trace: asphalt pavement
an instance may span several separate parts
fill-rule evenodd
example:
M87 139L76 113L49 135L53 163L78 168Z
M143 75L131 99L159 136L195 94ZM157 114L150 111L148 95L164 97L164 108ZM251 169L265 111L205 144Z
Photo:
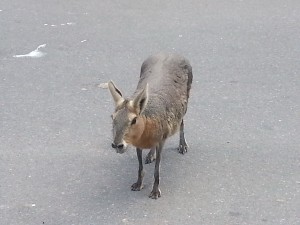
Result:
M1 0L0 5L0 225L51 225L146 224L260 225L300 225L300 7L300 1L258 0L212 0L127 1L89 0L65 1ZM189 148L187 154L182 155L177 152L179 137L175 135L166 142L161 161L161 198L154 200L148 198L153 182L154 164L146 165L145 186L141 192L131 192L130 187L137 179L138 162L134 148L122 155L116 153L111 147L111 114L114 108L113 101L104 84L112 79L127 96L131 95L136 87L142 62L150 55L162 51L179 53L189 59L193 68L194 77L188 111L185 118L185 132Z

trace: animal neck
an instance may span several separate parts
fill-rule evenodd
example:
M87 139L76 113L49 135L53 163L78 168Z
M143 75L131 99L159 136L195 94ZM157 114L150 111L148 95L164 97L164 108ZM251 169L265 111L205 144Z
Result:
M144 129L139 139L133 140L132 144L137 147L147 149L156 146L159 141L160 131L158 123L154 118L150 118L143 115L141 117L142 121L143 119Z

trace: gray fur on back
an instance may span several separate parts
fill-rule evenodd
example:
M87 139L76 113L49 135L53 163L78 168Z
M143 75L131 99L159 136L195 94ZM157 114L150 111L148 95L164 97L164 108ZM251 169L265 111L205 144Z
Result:
M186 112L189 94L193 77L192 72L192 68L188 60L181 56L174 54L159 53L161 54L154 55L145 60L141 68L140 79L136 90L132 97L136 96L146 85L148 82L148 94L149 98L148 103L143 113L147 117L153 118L159 120L164 131L166 126L171 128L166 136L169 136L175 133L179 127L182 119Z

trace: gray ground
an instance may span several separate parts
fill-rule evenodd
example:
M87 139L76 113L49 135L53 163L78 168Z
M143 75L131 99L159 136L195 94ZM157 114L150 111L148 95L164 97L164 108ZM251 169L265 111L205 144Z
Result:
M0 7L0 219L0 225L73 224L198 224L222 225L241 224L300 225L300 220L300 68L300 1L260 0L222 1L210 0L130 1L88 0L66 1L1 0ZM117 155L111 147L111 115L113 103L107 90L97 86L111 79L129 96L136 86L142 61L149 55L162 50L181 53L189 58L193 67L194 77L189 108L186 118L186 137L190 147L187 155L177 154L178 136L171 138L166 144L162 159L161 182L162 197L156 201L147 197L152 188L154 164L146 165L145 189L139 192L130 191L131 184L136 181L138 163L133 148L123 155ZM43 44L47 46L40 51L48 54L41 58L13 58L14 55L27 54Z

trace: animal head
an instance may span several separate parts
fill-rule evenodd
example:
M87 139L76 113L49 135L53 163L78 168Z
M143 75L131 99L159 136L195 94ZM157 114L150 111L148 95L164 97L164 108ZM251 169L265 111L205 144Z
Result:
M117 153L123 153L126 151L128 144L131 144L140 138L145 128L145 124L141 114L145 108L147 104L148 100L148 84L132 99L125 99L119 89L115 85L111 80L108 84L108 87L111 94L115 103L115 110L112 115L113 137L112 147L116 150Z

